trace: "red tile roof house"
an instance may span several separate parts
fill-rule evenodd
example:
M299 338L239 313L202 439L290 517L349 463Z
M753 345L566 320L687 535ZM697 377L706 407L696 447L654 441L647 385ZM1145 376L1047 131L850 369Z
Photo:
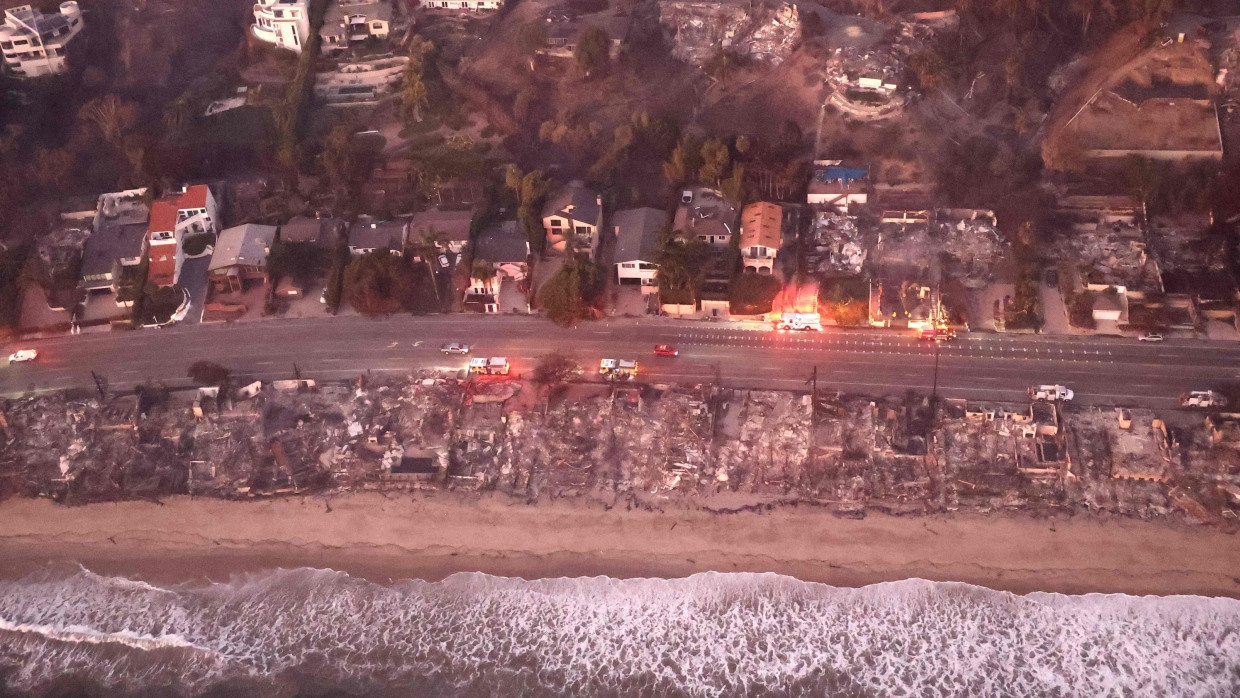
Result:
M217 205L215 199L207 185L188 186L181 192L166 196L152 203L148 228L148 252L149 258L148 281L162 287L178 284L182 264L186 258L182 246L186 238L197 234L208 233L214 236L219 231Z

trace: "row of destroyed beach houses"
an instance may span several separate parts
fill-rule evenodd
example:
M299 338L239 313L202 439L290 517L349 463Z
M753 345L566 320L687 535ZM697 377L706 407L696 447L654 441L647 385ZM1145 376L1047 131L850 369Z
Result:
M464 380L458 374L423 370L408 376L363 376L339 383L292 379L181 391L146 406L141 395L125 394L92 401L57 393L0 402L0 430L10 441L5 467L30 493L75 503L180 494L229 498L271 497L320 490L453 488L495 490L531 500L601 492L660 497L706 495L729 491L816 502L842 515L861 517L866 509L904 514L958 510L1104 511L1151 519L1179 510L1197 522L1234 525L1240 505L1240 414L1181 415L1126 408L1061 411L1055 402L1011 403L945 400L936 409L925 396L886 397L758 390L722 390L717 387L574 382L545 404L530 384L511 374Z

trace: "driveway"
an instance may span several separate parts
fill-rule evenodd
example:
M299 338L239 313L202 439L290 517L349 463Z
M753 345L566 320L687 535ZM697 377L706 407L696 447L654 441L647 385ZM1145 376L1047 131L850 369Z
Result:
M200 257L185 260L182 265L179 283L190 294L190 309L182 324L198 324L201 320L205 303L208 280L208 270L211 258L208 254Z

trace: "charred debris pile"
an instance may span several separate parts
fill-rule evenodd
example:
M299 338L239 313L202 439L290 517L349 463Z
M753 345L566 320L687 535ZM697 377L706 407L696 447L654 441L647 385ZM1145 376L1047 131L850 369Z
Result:
M546 498L579 497L632 506L698 505L714 509L800 504L821 506L840 516L862 517L869 511L904 514L968 511L1019 510L1042 514L1102 512L1144 518L1175 517L1233 527L1240 511L1240 415L1175 413L1164 418L1150 411L1088 408L1066 411L1053 403L995 404L945 400L936 405L915 393L878 399L837 393L730 390L713 387L578 382L552 387L514 380L462 380L455 374L425 372L326 384L297 380L172 392L151 386L113 397L73 392L0 401L0 496L45 496L70 504L187 494L236 500L320 492L423 489L500 492L530 502Z

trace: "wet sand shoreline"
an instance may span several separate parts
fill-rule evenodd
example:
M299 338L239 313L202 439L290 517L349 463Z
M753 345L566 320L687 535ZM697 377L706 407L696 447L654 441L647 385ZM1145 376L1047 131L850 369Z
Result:
M837 586L856 586L915 577L939 581L958 581L1014 592L1177 594L1240 597L1240 537L1215 529L1174 523L1080 516L1043 519L1005 513L904 517L871 514L862 520L839 519L816 507L778 507L770 511L719 515L696 509L627 511L577 499L527 505L501 496L480 496L367 493L248 502L172 497L163 503L125 502L66 508L42 499L0 501L0 577L17 578L50 562L77 562L97 573L133 577L163 583L203 580L226 581L232 574L281 567L328 567L383 583L408 578L437 580L454 573L476 571L527 578L570 576L680 577L699 572L773 572Z

